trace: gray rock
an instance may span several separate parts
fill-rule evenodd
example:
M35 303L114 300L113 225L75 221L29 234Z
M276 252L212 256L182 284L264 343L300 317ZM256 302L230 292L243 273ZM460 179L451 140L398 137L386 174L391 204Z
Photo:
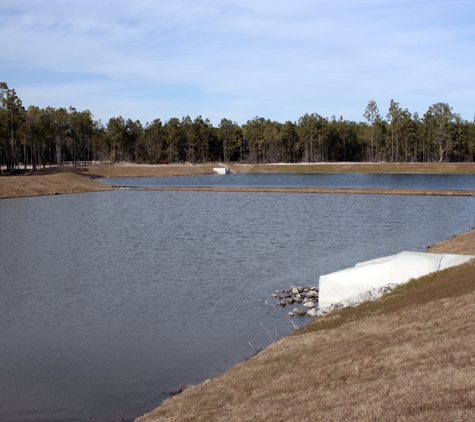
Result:
M326 315L330 310L329 308L318 308L316 312L317 312L317 317Z
M317 311L314 309L312 309L308 311L307 314L308 316L312 317L316 317L317 315Z

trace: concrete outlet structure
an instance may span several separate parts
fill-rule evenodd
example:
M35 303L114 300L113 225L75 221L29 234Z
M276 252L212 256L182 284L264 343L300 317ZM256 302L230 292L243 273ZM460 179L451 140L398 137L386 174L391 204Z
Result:
M368 295L368 293L386 287L391 287L408 282L409 280L464 263L475 256L467 255L439 254L423 253L405 251L398 254L359 263L354 267L329 274L320 276L319 283L319 308L330 308L337 305L347 306L352 303L361 302L365 300L358 300Z
M218 168L213 168L213 170L219 174L224 174L222 175L229 174L229 168L227 167L222 167Z

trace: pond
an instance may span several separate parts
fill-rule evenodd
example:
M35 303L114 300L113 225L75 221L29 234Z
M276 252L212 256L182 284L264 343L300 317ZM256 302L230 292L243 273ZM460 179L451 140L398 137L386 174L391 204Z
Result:
M458 190L470 190L475 189L475 174L454 174L450 175L430 174L382 174L360 173L292 173L288 174L282 173L237 173L239 174L221 175L217 174L194 176L116 178L99 179L99 181L116 186L145 187L279 187L291 188L310 187L335 188L356 188L421 189Z
M308 323L310 318L291 318L268 298L274 291L285 289L292 285L317 285L319 275L351 266L358 262L406 250L423 251L430 245L473 227L475 199L471 197L417 197L407 196L147 191L139 190L0 200L0 267L1 271L0 300L0 359L0 421L116 421L133 418L157 406L181 383L195 384L215 376L277 339Z

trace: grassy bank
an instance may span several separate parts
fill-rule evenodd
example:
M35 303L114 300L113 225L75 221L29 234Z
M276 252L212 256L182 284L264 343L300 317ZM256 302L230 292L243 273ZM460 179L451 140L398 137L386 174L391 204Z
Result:
M41 174L25 176L16 176L0 177L0 198L28 197L33 196L79 193L111 190L112 187L95 181L91 179L72 172L56 170L54 171L48 171Z
M201 165L190 165L186 164L178 165L138 165L128 164L80 167L76 168L78 174L95 177L153 177L170 176L193 175L215 174L214 167L219 167L218 163ZM232 166L236 168L235 172L248 172L253 166L247 165Z
M358 173L397 173L420 174L475 174L475 163L354 163L303 163L301 164L229 164L230 168L237 173ZM78 167L77 171L85 175L100 177L143 177L185 175L214 174L213 167L219 167L218 163L209 163L211 164L199 165L180 164L174 165L131 165L125 164L102 166Z
M145 190L156 191L202 191L225 192L260 192L283 193L320 193L343 194L372 194L385 195L389 194L394 195L411 195L434 196L475 196L475 190L433 190L411 189L392 189L370 188L297 188L249 187L236 188L232 187L224 187L220 188L216 187L154 187L152 188L145 188Z
M475 173L475 164L471 163L322 163L306 164L262 164L254 166L249 170L251 172L278 173L397 173L420 174L471 174Z
M253 421L320 420L339 421L343 420L412 421L466 421L475 419L475 329L473 325L473 313L475 297L475 261L415 280L377 301L337 311L297 331L292 335L273 344L256 356L237 365L221 376L201 385L195 386L167 401L157 409L136 422L164 421ZM475 232L471 231L433 246L429 251L436 252L475 254Z

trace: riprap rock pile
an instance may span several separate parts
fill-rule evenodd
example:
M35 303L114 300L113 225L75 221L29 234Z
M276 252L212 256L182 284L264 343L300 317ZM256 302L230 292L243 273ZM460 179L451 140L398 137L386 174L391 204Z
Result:
M276 299L278 306L286 307L288 305L301 305L295 308L287 313L290 317L295 315L302 316L306 315L311 316L316 316L316 312L315 307L318 302L319 294L318 287L311 287L307 286L297 287L293 285L289 289L280 291L278 290L270 296L272 299Z

